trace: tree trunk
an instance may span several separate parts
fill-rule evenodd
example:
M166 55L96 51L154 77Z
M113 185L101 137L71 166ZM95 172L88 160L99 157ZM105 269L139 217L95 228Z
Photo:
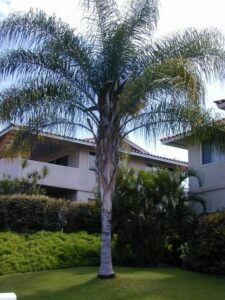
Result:
M116 172L118 164L118 142L111 138L109 131L106 131L100 138L96 148L96 155L97 171L100 197L102 206L101 209L102 231L101 234L101 259L100 268L98 273L98 277L103 278L113 278L115 275L112 265L111 248L111 223L112 203L112 199L115 188Z
M109 212L103 208L102 209L101 213L102 223L101 244L101 259L100 268L98 273L98 277L107 279L108 278L113 278L115 275L112 264L111 247L111 212Z

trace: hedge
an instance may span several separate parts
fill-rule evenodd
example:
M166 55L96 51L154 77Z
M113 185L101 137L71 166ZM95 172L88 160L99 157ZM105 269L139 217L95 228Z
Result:
M100 239L99 235L93 234L89 234L85 232L74 233L50 232L42 231L34 234L22 234L7 232L0 233L0 275L11 273L36 271L81 266L99 265L100 243Z
M187 266L193 270L204 272L217 274L221 274L225 275L225 210L210 214L200 219L199 224L195 232L193 240L188 243L187 255L185 259Z
M82 203L50 198L43 195L26 195L23 194L19 195L0 195L0 231L9 230L17 232L34 232L42 230L53 231L58 231L73 232L83 230L90 232L100 232L100 209L96 203Z

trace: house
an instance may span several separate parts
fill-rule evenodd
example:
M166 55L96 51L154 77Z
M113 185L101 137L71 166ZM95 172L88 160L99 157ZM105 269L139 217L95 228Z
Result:
M54 196L61 197L77 201L84 200L91 200L95 198L96 185L95 166L95 145L93 139L80 139L43 132L40 133L41 139L38 139L27 162L26 168L22 169L22 158L18 157L11 159L4 158L2 153L5 146L13 137L13 133L17 130L17 126L11 125L0 133L0 180L7 174L12 178L21 177L35 170L40 172L44 165L48 170L48 176L39 183L47 189L48 194ZM151 154L127 139L126 144L128 155L128 167L133 167L139 170L151 170L157 167L168 168L173 169L177 167L187 168L187 163L180 161L154 155Z
M206 208L208 212L212 212L220 209L225 208L225 154L220 151L212 144L202 142L191 139L191 131L185 134L181 134L161 139L162 144L176 147L188 150L188 162L189 168L196 170L202 182L201 187L195 178L190 178L189 184L189 188L190 192L197 193L201 193L206 202ZM225 99L214 101L219 109L225 110ZM196 210L201 211L200 205L196 205Z

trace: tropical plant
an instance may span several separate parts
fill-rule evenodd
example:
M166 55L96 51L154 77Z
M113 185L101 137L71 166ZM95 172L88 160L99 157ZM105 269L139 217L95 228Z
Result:
M198 179L198 175L194 171L190 170L183 171L179 170L172 172L166 169L160 169L150 173L143 171L138 172L133 169L121 169L118 173L114 198L113 213L113 232L117 235L115 251L116 260L119 264L156 265L165 261L168 263L179 263L180 247L192 237L198 222L198 217L191 205L193 201L199 203L204 207L205 204L200 195L187 193L183 184L185 179L194 176Z
M0 24L0 39L3 50L0 60L0 72L3 77L13 79L14 85L2 92L0 103L0 120L5 121L13 120L29 126L33 131L42 129L51 130L68 130L72 135L80 128L92 133L96 144L96 166L100 197L102 205L102 232L101 261L99 276L105 278L114 276L111 258L111 216L112 202L118 165L118 154L121 141L133 131L137 131L152 139L160 134L169 134L200 127L206 130L210 128L205 125L211 123L210 115L202 112L206 80L220 76L224 68L224 37L215 29L197 31L190 28L181 33L177 33L155 40L153 35L157 26L159 16L157 0L130 0L123 11L119 11L115 0L82 0L87 23L86 32L82 35L54 17L49 17L41 11L11 15Z

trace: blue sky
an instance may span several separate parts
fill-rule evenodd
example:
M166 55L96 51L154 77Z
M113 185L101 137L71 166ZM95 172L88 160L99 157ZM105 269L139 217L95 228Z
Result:
M158 26L157 36L165 35L173 31L181 30L187 27L205 28L206 27L216 27L225 33L225 21L224 17L225 5L225 0L216 0L212 1L202 0L161 0L160 5L160 20ZM38 8L43 10L50 15L54 13L64 21L69 23L72 27L76 27L82 30L82 25L81 18L82 16L79 4L79 0L65 0L61 1L53 0L0 0L0 19L5 18L11 11L26 11L30 8ZM141 139L135 139L136 142L143 146L152 153L178 159L187 159L187 155L185 151L179 150L171 147L161 146L159 142L155 145L145 145L145 142ZM208 107L214 107L213 100L225 98L225 91L223 86L219 82L208 85L208 93L206 103ZM118 0L120 6L125 2L122 0Z

